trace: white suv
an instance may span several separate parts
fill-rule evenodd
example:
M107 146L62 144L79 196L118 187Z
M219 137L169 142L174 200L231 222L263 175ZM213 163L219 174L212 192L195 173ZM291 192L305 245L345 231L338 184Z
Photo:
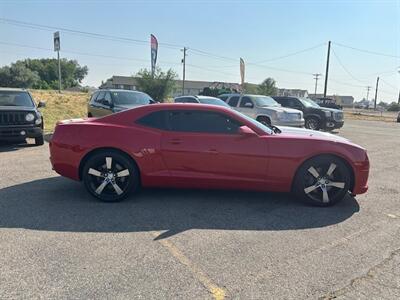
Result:
M271 97L260 95L238 94L223 94L218 97L227 103L236 110L262 123L272 125L276 125L298 127L304 127L304 122L303 113L299 110L283 107Z

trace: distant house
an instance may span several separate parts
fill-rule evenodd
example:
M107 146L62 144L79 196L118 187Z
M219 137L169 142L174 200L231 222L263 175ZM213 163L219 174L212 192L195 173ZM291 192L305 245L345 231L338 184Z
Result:
M307 90L297 89L289 89L279 88L277 92L277 96L285 96L300 97L305 98L303 97L308 97L309 95Z
M185 80L184 95L197 95L202 92L204 88L209 87L219 87L217 88L226 87L236 87L240 86L236 83L215 82L203 81L199 81ZM136 90L137 88L136 78L127 76L113 76L105 81L100 87L101 88L125 89L130 90ZM182 80L175 80L175 85L172 91L172 95L170 95L174 97L182 95Z

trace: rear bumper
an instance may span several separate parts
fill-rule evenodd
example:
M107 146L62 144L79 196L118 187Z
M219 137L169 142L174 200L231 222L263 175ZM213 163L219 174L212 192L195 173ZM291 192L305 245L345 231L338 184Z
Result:
M41 127L31 126L16 126L14 127L0 127L0 140L3 141L19 141L23 140L27 138L35 138L39 137L43 135L43 131Z
M272 125L281 126L298 127L304 127L305 123L304 119L300 119L300 120L293 121L275 120Z

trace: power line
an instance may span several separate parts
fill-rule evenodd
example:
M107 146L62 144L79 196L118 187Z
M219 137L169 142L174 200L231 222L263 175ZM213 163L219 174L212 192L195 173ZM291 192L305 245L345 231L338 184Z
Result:
M149 44L149 40L143 40L117 36L97 33L89 32L61 27L52 26L26 22L10 19L4 18L0 18L0 22L16 26L32 28L32 29L51 30L58 30L66 33L87 36L95 38L110 40L116 41L125 42L144 44ZM183 46L169 43L158 43L161 45L175 49L179 49Z
M290 53L286 55L280 56L273 58L268 59L256 62L253 63L260 64L265 62L269 62L278 60L293 56L295 56L295 55L310 51L320 47L326 45L326 43L320 43L322 44L315 45L315 46L304 49L294 52Z
M368 50L358 48L342 44L338 43L335 42L334 44L338 46L350 49L361 52L367 53L369 54L381 56L393 58L400 58L400 56L396 55L382 53Z
M390 84L381 78L380 80L387 85L397 90L399 88L395 86L391 84Z
M335 57L339 64L348 75L353 79L361 83L365 83L364 82L355 77L344 65L341 61L338 56L334 50L333 48L332 51Z

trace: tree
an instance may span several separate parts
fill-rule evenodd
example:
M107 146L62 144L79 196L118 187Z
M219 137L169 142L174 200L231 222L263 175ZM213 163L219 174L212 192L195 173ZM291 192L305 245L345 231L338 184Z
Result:
M171 68L167 72L163 72L160 68L156 68L155 73L153 78L151 71L147 69L143 69L139 71L136 75L136 81L137 89L150 95L153 99L158 101L163 102L171 92L175 84L175 79L177 75Z
M6 66L0 69L0 86L21 87L43 89L58 89L58 63L57 59L27 59L11 64L11 67ZM60 62L61 68L62 84L63 88L75 87L79 85L87 74L89 69L85 66L81 67L76 60L72 60L62 59Z
M244 83L243 86L243 92L247 94L258 94L259 92L258 85L249 83Z
M264 95L268 96L272 96L276 95L277 91L276 82L273 78L266 78L258 87L258 93Z
M390 105L389 103L387 110L390 111L400 111L400 105L398 103L394 102L393 101Z
M0 68L0 86L7 87L29 88L33 86L39 82L40 78L37 72L33 71L26 67L24 63L20 61L15 62L17 63L12 63L10 67L6 66Z

